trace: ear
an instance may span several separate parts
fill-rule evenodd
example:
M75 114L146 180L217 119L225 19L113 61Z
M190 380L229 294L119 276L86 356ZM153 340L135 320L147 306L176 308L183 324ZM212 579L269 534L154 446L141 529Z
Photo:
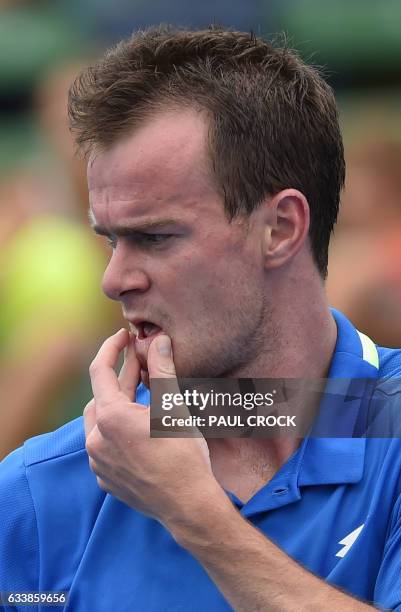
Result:
M295 256L305 243L308 237L310 218L309 206L305 197L300 191L293 189L287 189L280 192L270 199L266 209L264 237L264 249L265 267L269 269L276 268L284 265Z

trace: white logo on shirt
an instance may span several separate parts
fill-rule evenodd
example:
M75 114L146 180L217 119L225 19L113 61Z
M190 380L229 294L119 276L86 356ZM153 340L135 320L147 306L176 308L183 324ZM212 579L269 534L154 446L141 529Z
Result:
M343 558L347 553L358 537L364 526L364 524L362 524L342 539L339 543L343 545L343 548L338 551L335 556Z

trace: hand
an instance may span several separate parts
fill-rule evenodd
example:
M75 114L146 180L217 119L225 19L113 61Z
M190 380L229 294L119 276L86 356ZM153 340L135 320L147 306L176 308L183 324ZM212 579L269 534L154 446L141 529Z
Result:
M133 338L126 329L122 329L104 342L90 367L91 380L94 397L84 409L86 444L90 466L96 475L99 486L131 507L155 518L167 525L184 519L200 505L204 506L206 497L222 491L212 473L207 445L204 438L150 438L150 419L148 407L132 402L140 376L140 365L135 354ZM149 346L148 367L150 378L176 378L170 338L162 333ZM124 363L118 378L114 370L120 353L125 348Z

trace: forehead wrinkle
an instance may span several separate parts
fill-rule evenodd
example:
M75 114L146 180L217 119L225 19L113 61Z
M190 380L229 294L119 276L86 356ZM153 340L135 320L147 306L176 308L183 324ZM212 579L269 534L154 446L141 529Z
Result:
M103 174L98 182L90 184L89 195L90 204L111 204L119 202L133 206L139 211L145 211L157 204L161 205L179 203L184 204L189 200L194 201L201 201L212 196L219 197L213 186L206 180L199 180L199 173L195 181L192 174L182 175L175 180L171 181L169 176L160 174L155 171L146 179L139 171L131 169L127 172L111 176Z
M91 190L89 200L92 211L89 215L90 223L95 213L103 217L104 214L118 216L121 222L130 223L132 218L139 222L141 217L147 218L162 214L170 216L175 215L180 218L184 217L189 220L193 217L197 217L203 213L210 214L210 203L213 202L216 208L216 212L223 212L223 203L217 193L211 188L191 189L188 193L171 191L158 184L154 186L153 194L142 190L132 189L125 189L121 191L121 185Z
M188 168L188 172L183 172L182 168L174 170L159 169L157 164L155 167L144 170L134 167L126 168L124 173L116 176L100 187L107 191L107 199L112 200L117 199L122 202L131 202L136 205L142 202L144 207L155 202L171 203L176 202L183 202L190 198L204 198L206 194L210 194L215 191L206 176L202 175L198 168Z
M114 223L108 223L104 224L100 218L104 217L102 208L99 208L100 217L97 218L91 204L88 210L88 217L91 227L98 226L106 226L106 225L132 228L136 227L153 226L170 223L170 224L181 225L192 223L198 223L203 216L210 217L210 201L205 198L196 199L190 198L185 199L184 197L180 200L175 197L165 200L161 198L145 204L144 202L139 203L132 200L127 200L123 201L125 211L115 207L112 216L119 220ZM220 202L216 202L213 208L216 215L219 216L224 215L223 208ZM118 207L118 201L109 201L109 204L114 204ZM110 214L107 214L107 218L110 219ZM96 204L94 201L95 207L96 212Z
M209 167L205 146L207 127L203 122L201 126L198 117L178 115L174 113L161 116L142 128L135 131L98 156L92 167L88 169L90 203L100 223L127 225L133 220L140 222L140 218L163 212L183 218L188 222L200 220L204 216L210 220L224 215L224 202Z
M91 217L91 225L95 232L101 234L109 234L110 232L117 235L129 235L142 232L153 229L164 229L168 226L180 227L184 224L178 220L173 218L145 219L136 223L120 223L109 228L97 223L93 214Z

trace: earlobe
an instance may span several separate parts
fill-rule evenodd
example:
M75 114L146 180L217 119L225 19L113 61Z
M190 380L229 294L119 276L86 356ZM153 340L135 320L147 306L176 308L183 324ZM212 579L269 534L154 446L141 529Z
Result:
M300 191L293 189L287 189L275 195L270 202L269 211L269 219L265 226L264 244L265 268L277 268L284 265L297 255L307 239L309 228L309 206L305 197Z

